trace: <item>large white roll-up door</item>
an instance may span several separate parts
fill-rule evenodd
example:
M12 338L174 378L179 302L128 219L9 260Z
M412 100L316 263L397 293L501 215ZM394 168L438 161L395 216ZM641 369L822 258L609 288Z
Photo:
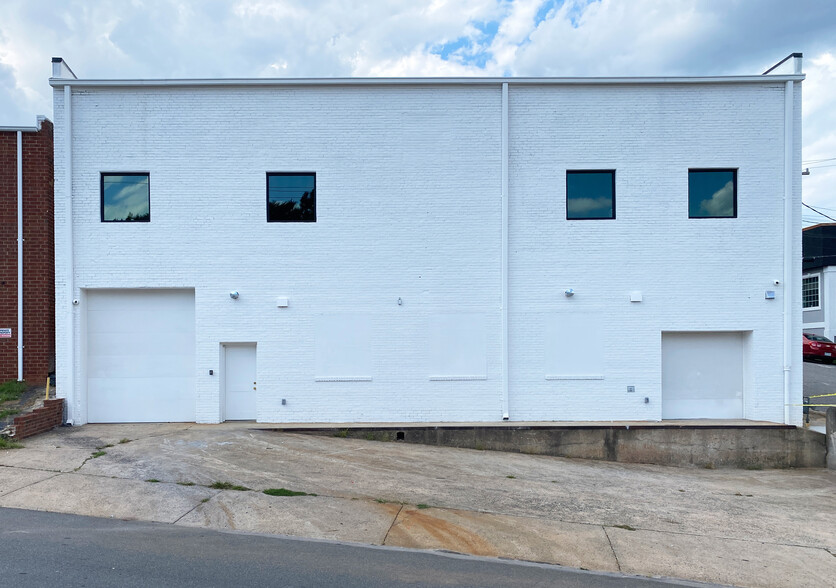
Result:
M747 375L746 342L747 332L703 332L699 333L667 332L662 334L662 419L743 419L743 400Z
M195 420L195 310L193 290L89 290L87 296L87 394L89 422L186 422Z

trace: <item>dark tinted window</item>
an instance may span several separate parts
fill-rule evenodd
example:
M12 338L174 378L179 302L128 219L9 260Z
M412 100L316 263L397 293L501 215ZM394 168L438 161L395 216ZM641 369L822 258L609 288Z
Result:
M267 173L267 222L316 222L315 173Z
M566 182L566 195L567 219L615 219L615 171L582 170L584 171L567 171Z
M695 169L689 171L689 218L733 218L737 216L737 194L736 169Z
M150 222L150 179L148 173L101 173L101 221Z
M808 340L813 341L820 342L831 343L833 342L829 339L823 336L814 334L806 333L804 335Z

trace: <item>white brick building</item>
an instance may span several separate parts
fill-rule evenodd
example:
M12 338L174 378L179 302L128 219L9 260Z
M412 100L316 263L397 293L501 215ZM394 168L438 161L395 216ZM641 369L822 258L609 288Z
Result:
M397 422L402 421L649 420L714 417L800 423L801 365L800 58L792 75L701 78L545 79L80 80L57 58L54 64L57 366L59 394L67 398L73 423L119 421Z

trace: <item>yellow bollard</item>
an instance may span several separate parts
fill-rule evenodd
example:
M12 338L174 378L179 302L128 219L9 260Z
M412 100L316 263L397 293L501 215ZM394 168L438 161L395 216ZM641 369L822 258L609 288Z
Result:
M50 379L48 375L47 377L46 384L46 389L45 400L48 400L49 398L50 383Z

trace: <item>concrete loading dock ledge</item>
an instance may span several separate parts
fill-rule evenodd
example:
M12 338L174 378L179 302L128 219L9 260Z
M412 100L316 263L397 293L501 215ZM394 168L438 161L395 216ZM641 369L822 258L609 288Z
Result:
M423 424L405 423L382 426L373 424L305 425L271 428L289 432L402 442L441 446L632 463L685 466L750 468L792 468L825 467L829 457L824 435L806 429L772 423L668 421L654 424L632 423L525 423L486 425L473 423L454 425L447 423Z

